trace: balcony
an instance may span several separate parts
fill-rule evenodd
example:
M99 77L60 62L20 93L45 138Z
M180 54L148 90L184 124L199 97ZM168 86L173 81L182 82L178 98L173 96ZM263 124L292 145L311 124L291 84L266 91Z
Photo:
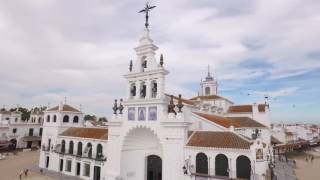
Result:
M66 149L64 150L60 148L56 148L54 151L54 152L63 156L65 155L68 156L72 156L79 160L83 159L87 159L92 160L99 162L104 162L108 159L102 154L95 155L91 154L90 156L90 154L85 152L80 155L80 154L77 153L79 152L73 151L73 153L69 153L69 150Z
M105 161L108 159L102 154L97 154L96 158L94 159L97 161Z

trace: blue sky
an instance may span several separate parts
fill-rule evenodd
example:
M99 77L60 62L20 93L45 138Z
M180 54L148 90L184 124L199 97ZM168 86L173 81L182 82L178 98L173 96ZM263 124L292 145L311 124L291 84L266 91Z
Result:
M236 1L232 0L170 0L154 1L150 2L158 7L150 14L151 36L159 48L157 56L164 54L166 68L170 71L166 86L167 92L176 94L182 93L184 97L191 97L197 94L200 80L206 76L207 64L211 65L214 74L220 85L219 93L239 104L262 102L265 94L269 95L273 122L320 122L319 108L320 76L320 11L320 2L311 0L240 0ZM12 0L0 2L0 32L1 36L0 47L0 103L8 107L13 107L18 104L28 107L51 104L57 104L68 96L68 102L78 108L82 104L84 112L105 116L110 115L113 99L123 97L125 93L125 81L122 75L127 73L129 60L135 58L134 48L143 32L143 15L136 13L144 6L145 0L132 1L128 0L119 1L113 0L100 1L96 0L77 1L33 0L26 1Z

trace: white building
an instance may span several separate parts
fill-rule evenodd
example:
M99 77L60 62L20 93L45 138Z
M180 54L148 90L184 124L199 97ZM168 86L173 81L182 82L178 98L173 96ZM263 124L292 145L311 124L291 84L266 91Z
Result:
M41 143L42 130L43 116L43 111L39 108L34 108L31 112L30 118L27 120L22 120L21 116L21 112L17 111L12 112L4 110L0 110L0 131L2 143L2 148L6 148L10 144L10 149L23 148L40 147Z
M234 106L233 102L217 95L217 83L209 83L215 79L209 78L201 84L200 89L204 90L204 95L189 99L184 99L179 96L172 96L165 93L166 83L165 77L170 73L164 68L164 59L162 54L157 62L156 50L158 49L149 35L149 31L146 27L144 34L135 50L137 55L135 63L131 62L129 72L124 76L127 82L126 97L122 100L116 101L113 108L114 113L107 123L107 128L94 128L84 127L83 118L83 113L69 105L63 104L45 111L44 132L42 138L42 150L40 154L39 167L60 172L67 175L78 176L83 179L106 180L179 180L192 179L196 176L209 177L213 179L237 178L250 179L263 179L267 176L268 164L271 159L271 153L269 123L269 110L267 104L257 105Z

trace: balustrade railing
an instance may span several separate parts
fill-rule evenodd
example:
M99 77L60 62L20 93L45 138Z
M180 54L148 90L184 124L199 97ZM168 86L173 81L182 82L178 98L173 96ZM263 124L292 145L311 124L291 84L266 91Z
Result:
M106 157L102 154L97 154L99 155L94 154L84 153L80 154L76 151L72 151L74 152L70 153L71 152L67 149L64 150L66 151L61 151L61 149L60 148L56 148L54 152L59 154L64 155L74 156L78 158L84 158L93 160L98 161L106 161Z

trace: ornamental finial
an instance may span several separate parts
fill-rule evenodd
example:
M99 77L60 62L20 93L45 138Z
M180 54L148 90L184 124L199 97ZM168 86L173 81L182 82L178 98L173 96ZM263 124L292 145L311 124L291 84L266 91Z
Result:
M164 64L164 62L163 53L162 55L161 53L160 58L160 64L162 68Z
M146 19L145 26L147 30L149 26L149 21L148 23L149 17L149 11L157 6L151 6L150 7L149 2L147 2L145 8L138 12L141 13L145 13L146 14L145 19Z

